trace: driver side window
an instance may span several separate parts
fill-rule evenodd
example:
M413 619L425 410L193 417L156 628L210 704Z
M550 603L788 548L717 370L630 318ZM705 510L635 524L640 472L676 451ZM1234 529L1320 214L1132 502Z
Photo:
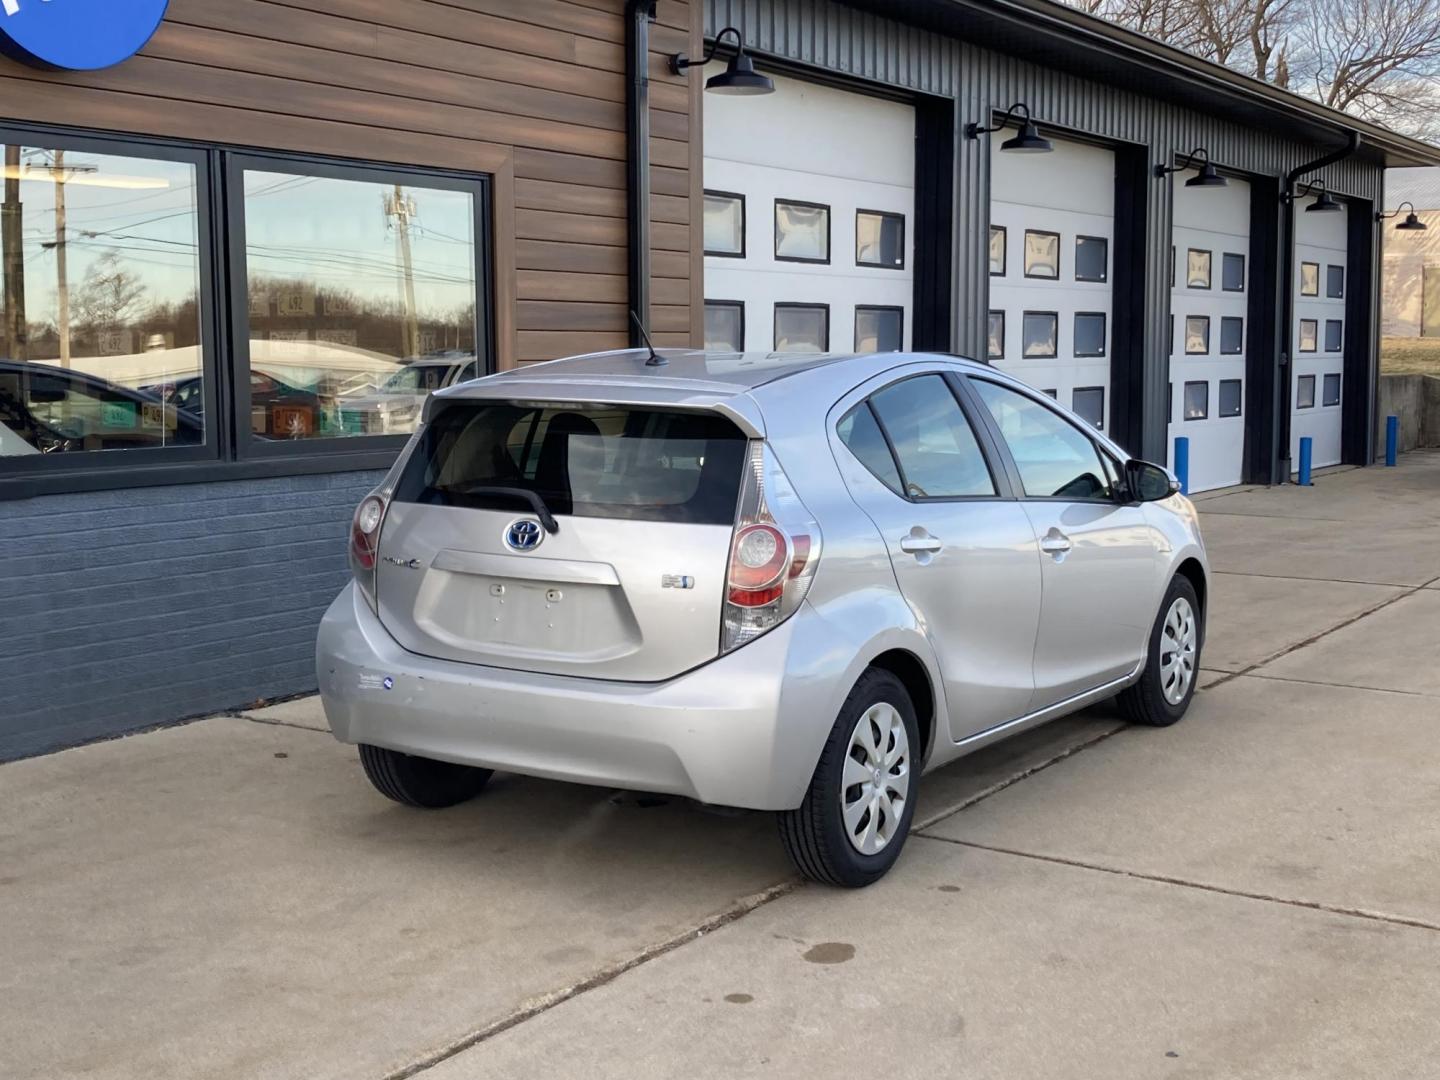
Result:
M1076 500L1111 500L1114 495L1114 481L1092 440L1057 413L1021 393L982 379L972 379L971 383L994 419L1020 473L1025 495L1031 498L1062 498Z

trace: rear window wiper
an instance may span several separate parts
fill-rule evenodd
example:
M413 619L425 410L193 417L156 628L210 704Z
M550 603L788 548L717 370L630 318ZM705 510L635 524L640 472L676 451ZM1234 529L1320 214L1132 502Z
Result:
M488 496L517 499L529 503L547 532L554 535L559 533L559 524L540 495L532 490L515 487L479 485L465 488L465 494L469 495Z

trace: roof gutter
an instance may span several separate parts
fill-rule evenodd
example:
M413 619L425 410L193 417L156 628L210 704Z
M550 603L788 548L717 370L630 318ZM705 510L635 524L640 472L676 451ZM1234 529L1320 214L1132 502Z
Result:
M1292 169L1286 174L1281 195L1284 206L1282 217L1282 309L1285 321L1281 337L1280 364L1282 379L1277 401L1280 412L1277 427L1279 435L1278 460L1278 477L1271 476L1279 483L1288 483L1291 472L1290 448L1291 444L1293 409L1292 402L1293 384L1291 360L1295 354L1296 321L1295 272L1296 210L1295 185L1301 177L1354 155L1361 146L1361 135L1352 129L1349 133L1346 146Z
M635 318L627 321L630 347L643 347L650 316L651 242L650 211L651 196L649 83L648 70L650 42L650 24L656 19L656 0L627 0L625 15L626 50L627 222L627 267L629 307Z

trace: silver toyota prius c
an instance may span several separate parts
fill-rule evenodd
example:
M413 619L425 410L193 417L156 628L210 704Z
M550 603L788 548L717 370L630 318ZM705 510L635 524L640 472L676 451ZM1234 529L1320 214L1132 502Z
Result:
M448 807L475 796L497 770L776 812L782 844L802 874L833 885L866 886L894 865L908 834L923 773L995 741L1113 696L1131 722L1164 727L1182 718L1193 696L1204 636L1209 571L1195 511L1165 468L1135 459L1047 396L986 365L950 356L898 353L847 356L627 350L548 362L455 385L427 399L420 427L382 483L357 506L348 547L353 579L324 615L316 645L319 685L334 736L358 747L365 774L382 794L409 807Z

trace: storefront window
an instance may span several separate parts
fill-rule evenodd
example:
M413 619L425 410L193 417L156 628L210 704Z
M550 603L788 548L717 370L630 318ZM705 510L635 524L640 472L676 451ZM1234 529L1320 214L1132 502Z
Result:
M254 440L267 442L410 433L416 428L425 397L434 390L484 372L477 360L475 194L419 184L244 168L243 172L246 299L249 328L249 430Z
M190 162L96 153L76 146L3 144L3 191L0 208L0 458L93 451L198 446L205 442L205 358L201 332L198 167Z

